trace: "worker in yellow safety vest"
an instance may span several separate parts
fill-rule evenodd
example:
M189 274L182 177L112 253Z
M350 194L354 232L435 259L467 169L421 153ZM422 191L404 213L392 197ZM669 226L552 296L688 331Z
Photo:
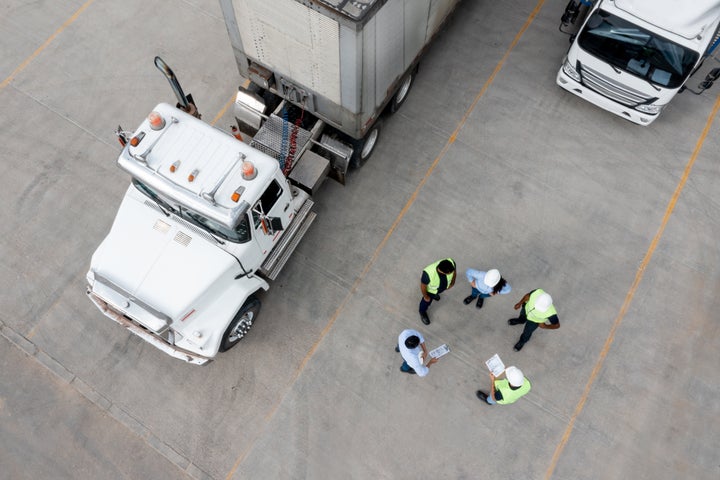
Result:
M421 277L420 287L422 295L419 306L419 311L421 320L426 326L431 323L427 313L429 307L433 300L440 300L440 293L450 288L454 285L456 276L456 268L455 261L451 258L446 258L427 266L423 271Z
M480 400L492 405L497 404L505 405L506 404L511 404L515 402L530 391L531 385L529 381L524 375L521 370L514 366L510 366L504 371L505 379L498 379L490 372L491 384L490 394L477 390L476 395Z
M538 327L545 329L558 329L560 325L556 310L554 306L552 297L541 289L535 289L524 296L514 307L515 310L521 309L519 317L507 320L510 325L526 324L519 340L514 346L514 351L520 351Z

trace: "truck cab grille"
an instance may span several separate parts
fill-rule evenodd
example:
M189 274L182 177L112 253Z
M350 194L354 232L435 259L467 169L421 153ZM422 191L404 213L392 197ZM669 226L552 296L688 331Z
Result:
M652 103L657 98L650 97L641 92L618 83L612 79L581 64L579 69L581 76L583 85L608 98L616 102L629 107L634 107L640 104Z

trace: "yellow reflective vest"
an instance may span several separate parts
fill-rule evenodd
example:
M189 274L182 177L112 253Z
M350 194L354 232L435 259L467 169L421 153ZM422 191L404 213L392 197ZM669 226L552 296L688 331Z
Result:
M429 282L426 288L427 292L434 294L437 294L440 284L440 275L437 270L438 265L444 260L440 260L426 267L423 271L428 274ZM449 287L456 273L456 269L451 275L445 275L448 287ZM450 258L444 259L450 261L454 267L456 263Z
M537 289L533 292L532 292L528 301L525 306L526 319L536 323L544 323L547 318L557 314L555 307L551 305L546 312L540 312L535 309L535 303L541 294L546 293L541 289Z
M497 404L511 404L515 402L530 391L531 387L529 380L525 378L523 385L516 389L512 389L507 379L497 380L495 382L495 390L500 392L502 395L502 400L497 400Z

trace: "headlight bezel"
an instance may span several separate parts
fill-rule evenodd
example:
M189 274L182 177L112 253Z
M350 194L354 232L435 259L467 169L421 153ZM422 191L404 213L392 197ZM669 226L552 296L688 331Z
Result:
M581 84L581 77L579 73L575 67L571 64L568 58L566 58L562 65L562 69L565 74L573 80Z

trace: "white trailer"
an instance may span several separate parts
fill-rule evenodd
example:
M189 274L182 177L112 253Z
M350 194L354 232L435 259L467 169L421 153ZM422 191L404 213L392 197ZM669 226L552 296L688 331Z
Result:
M342 178L349 162L357 168L370 156L378 138L383 114L395 112L407 97L421 56L459 2L453 0L220 0L227 28L240 74L252 83L239 91L235 112L241 130L253 135L270 116L272 127L257 142L263 150L279 159L287 155L285 151L278 151L283 144L279 139L282 123L298 124L314 134L306 136L318 141L311 147L331 160L333 170ZM302 154L304 146L299 146L295 152Z
M640 125L650 125L677 93L686 90L698 93L710 87L720 75L720 69L714 68L699 86L699 92L686 88L686 82L713 52L719 42L718 28L720 24L720 0L696 0L685 2L678 0L570 0L562 18L561 31L571 25L579 25L578 31L571 31L571 44L557 75L557 84L572 93L604 109Z

